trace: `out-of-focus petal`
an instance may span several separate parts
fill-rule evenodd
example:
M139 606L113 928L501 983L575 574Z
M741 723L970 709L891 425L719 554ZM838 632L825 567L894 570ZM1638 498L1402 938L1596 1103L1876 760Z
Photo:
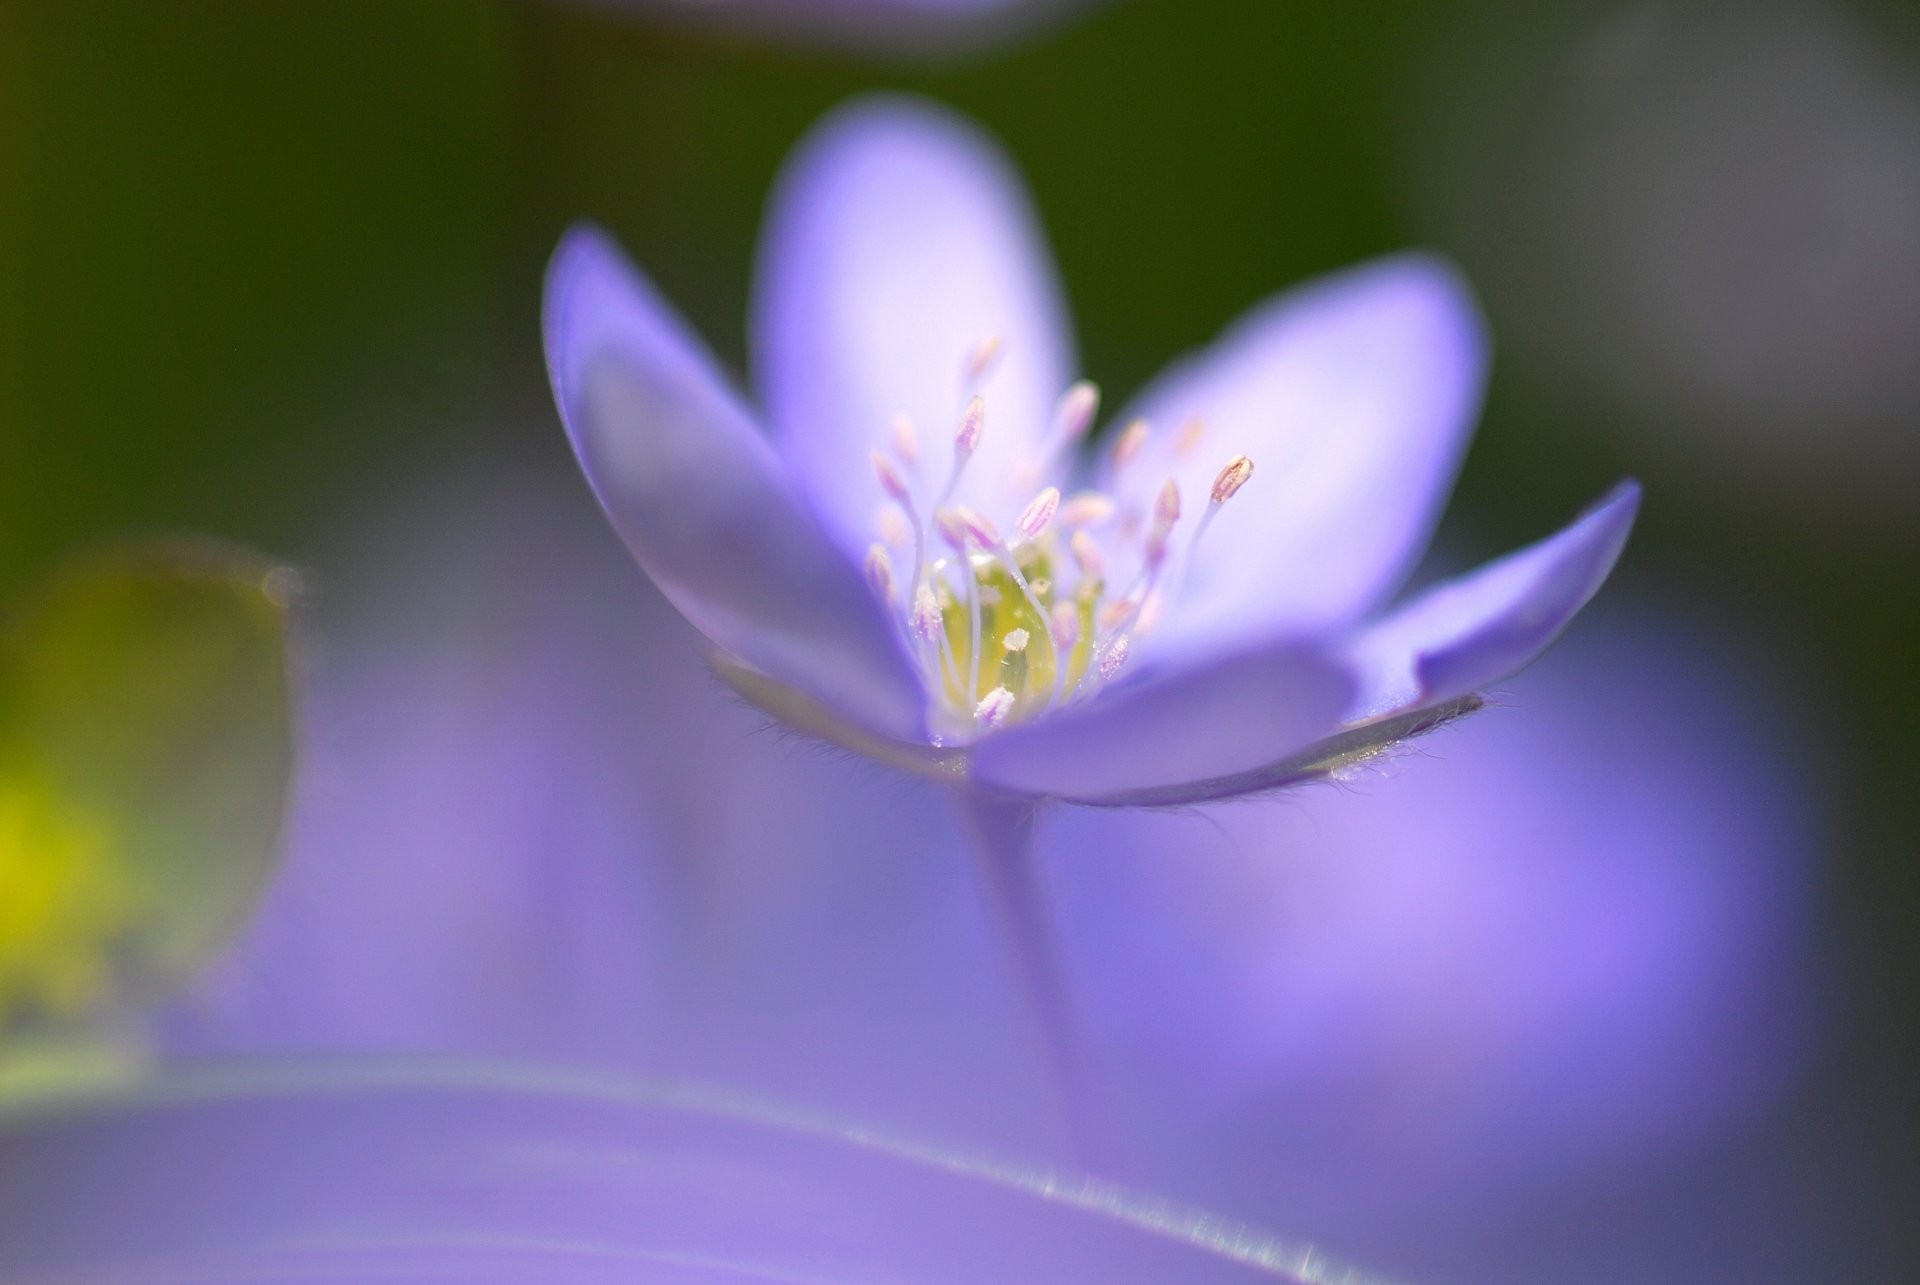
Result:
M1018 177L991 141L954 116L907 99L866 99L833 113L794 151L772 199L757 271L752 324L756 381L785 456L828 523L851 550L872 543L884 497L875 479L869 453L887 449L896 417L908 416L919 436L921 467L909 480L923 509L936 498L952 467L952 441L964 409L963 368L980 345L996 338L1004 345L979 386L987 408L983 439L956 496L1007 526L1040 482L1016 486L1019 463L1034 453L1075 366L1067 313L1044 239Z
M1198 667L1148 675L1105 691L1092 699L989 736L974 748L975 779L1002 789L1075 801L1106 802L1133 792L1242 773L1292 754L1329 732L1352 695L1351 681L1332 660L1315 651L1292 646L1277 646L1220 659Z
M11 1280L359 1280L763 1282L890 1281L911 1285L992 1281L1105 1282L1119 1279L1194 1282L1302 1281L1313 1251L1094 1181L1008 1171L848 1129L635 1082L498 1068L334 1069L257 1068L166 1080L140 1097L0 1125L0 1274Z
M1638 511L1641 489L1632 481L1622 483L1570 525L1554 535L1429 590L1357 635L1349 650L1362 683L1356 717L1433 705L1481 689L1521 670L1547 648L1605 581L1623 548Z
M720 29L750 37L842 48L879 56L944 62L1019 43L1104 2L1100 0L724 0L570 0L578 5L614 11L636 11L651 20Z
M565 238L548 272L545 319L550 374L570 438L596 493L636 558L679 609L721 648L893 737L918 740L924 725L924 701L917 679L877 601L798 498L778 459L696 339L602 232L580 227Z
M1121 422L1144 417L1154 429L1144 450L1111 483L1143 510L1165 478L1179 482L1191 532L1222 466L1241 453L1254 460L1255 474L1213 519L1201 554L1186 571L1160 629L1144 644L1157 656L1333 626L1359 615L1392 590L1423 550L1452 483L1479 408L1487 361L1487 339L1468 288L1451 266L1428 256L1406 255L1363 266L1290 291L1254 309L1208 347L1173 367L1147 390Z
M1607 1191L1712 1191L1696 1169L1701 1139L1743 1123L1803 1065L1818 971L1804 938L1822 845L1815 766L1827 755L1809 718L1781 716L1795 685L1717 632L1668 617L1612 614L1558 646L1514 684L1511 705L1464 720L1390 775L1198 815L1062 811L1040 832L1067 959L1139 1134L1138 1162L1181 1195L1336 1241L1368 1261L1399 1262L1412 1278L1446 1278L1432 1254L1453 1235L1478 1237L1473 1280L1539 1280L1547 1210L1610 1207ZM1741 1270L1670 1270L1642 1261L1632 1280L1739 1279ZM1619 1263L1568 1279L1621 1280ZM1718 1242L1721 1267L1743 1251Z
M450 1054L528 1059L723 1084L916 1135L962 1138L995 1153L1045 1158L1049 1104L986 898L943 789L775 734L700 663L696 631L641 577L608 525L580 499L571 460L460 456L392 486L386 500L321 539L309 562L314 583L328 586L305 621L313 653L287 851L271 890L236 949L164 1015L163 1051L175 1057L318 1053Z

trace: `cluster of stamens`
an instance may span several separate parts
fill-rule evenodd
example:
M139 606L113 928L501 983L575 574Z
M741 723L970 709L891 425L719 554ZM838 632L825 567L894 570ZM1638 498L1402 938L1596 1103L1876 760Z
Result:
M943 739L963 740L1089 695L1123 671L1135 639L1152 629L1161 611L1181 509L1180 489L1169 476L1144 512L1103 491L1087 490L1066 496L1044 481L1091 430L1098 408L1099 392L1090 382L1075 383L1061 398L1037 457L1016 463L1015 489L1038 488L1005 537L991 519L953 498L986 430L986 406L976 390L1002 351L999 340L990 340L970 354L963 366L960 413L949 469L936 490L927 479L918 428L904 418L894 421L889 450L871 455L883 499L877 540L867 552L866 575L876 594L902 617L907 636L946 717ZM1215 513L1252 476L1253 462L1241 454L1222 467L1183 554L1189 566ZM1116 481L1139 458L1152 429L1138 420L1120 431L1111 449ZM1197 419L1181 427L1175 454L1189 454L1205 433ZM895 555L913 568L904 593L895 572ZM1113 569L1138 563L1124 585L1115 584Z

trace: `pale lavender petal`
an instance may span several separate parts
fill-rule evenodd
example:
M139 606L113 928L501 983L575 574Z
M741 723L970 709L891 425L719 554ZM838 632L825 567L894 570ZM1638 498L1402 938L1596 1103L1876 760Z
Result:
M1451 486L1478 411L1487 362L1487 339L1468 289L1450 265L1411 254L1381 261L1309 284L1257 307L1206 349L1180 363L1155 382L1122 420L1145 417L1154 428L1147 447L1113 484L1142 508L1168 476L1179 482L1191 533L1221 467L1238 454L1253 459L1255 474L1213 519L1200 555L1184 573L1161 626L1145 647L1160 656L1337 626L1368 610L1395 587L1423 550ZM1195 419L1206 426L1196 439L1183 430Z
M906 98L866 99L834 112L795 150L773 196L758 267L752 329L756 380L784 454L829 525L850 549L864 550L874 539L883 497L870 465L870 452L887 448L896 416L909 416L920 438L922 467L909 479L924 510L945 483L963 407L962 374L970 353L995 336L1005 345L979 388L987 408L984 436L957 496L1008 528L1039 483L1015 484L1021 461L1034 455L1055 403L1073 377L1074 355L1065 306L1044 239L1016 173L994 145L964 121Z
M1295 646L1276 646L1120 684L1081 704L1041 716L985 738L974 749L974 776L984 783L1010 791L1095 803L1132 792L1244 772L1292 754L1331 731L1352 694L1351 680L1323 654Z
M755 37L848 48L867 53L942 61L1018 42L1066 20L1078 11L1095 7L1102 0L722 0L571 0L577 4L606 9L635 11L651 21L703 26Z
M896 632L850 562L835 549L795 493L784 469L701 345L602 232L580 227L563 240L548 273L545 315L548 357L555 393L574 448L600 500L637 559L677 607L718 646L883 733L914 742L923 736L925 699Z
M1519 671L1540 655L1600 588L1620 555L1638 512L1640 487L1626 481L1562 531L1455 580L1436 586L1357 635L1348 649L1362 684L1353 717L1366 717L1437 704L1484 688Z
M0 1276L10 1280L250 1280L680 1282L888 1281L908 1285L966 1285L987 1281L1297 1281L1313 1250L1106 1185L1008 1170L731 1102L624 1081L489 1067L324 1067L229 1068L165 1080L126 1102L100 1102L0 1124Z
M1596 1192L1709 1188L1695 1169L1703 1139L1743 1129L1804 1063L1817 968L1805 937L1822 849L1815 770L1827 751L1805 716L1781 720L1794 686L1730 637L1670 618L1613 615L1560 645L1516 683L1510 701L1439 734L1423 752L1331 788L1194 816L1063 810L1043 832L1067 954L1141 1143L1136 1159L1179 1194L1255 1218L1275 1216L1426 1280L1450 1273L1412 1270L1452 1236L1480 1238L1468 1261L1508 1263L1460 1279L1560 1279L1556 1271L1516 1267L1544 1234L1542 1209L1584 1210ZM1655 1272L1632 1279L1744 1279L1740 1271ZM1578 1279L1620 1280L1618 1268Z
M164 1049L171 1057L308 1053L436 1053L528 1058L724 1083L922 1136L962 1137L1003 1154L1034 1155L1048 1139L1049 1103L986 899L942 789L780 735L707 672L694 630L634 569L615 535L581 498L571 462L549 457L479 460L464 451L322 542L309 564L324 593L305 622L314 654L287 854L257 916L226 959L164 1015Z

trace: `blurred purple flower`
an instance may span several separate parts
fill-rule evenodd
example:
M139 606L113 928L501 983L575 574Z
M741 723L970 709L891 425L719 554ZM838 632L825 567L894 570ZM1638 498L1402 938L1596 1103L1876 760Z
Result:
M255 1069L164 1080L134 1098L25 1121L0 1134L0 1276L13 1282L50 1280L627 1283L892 1281L904 1285L1141 1280L1217 1283L1275 1281L1363 1283L1315 1262L1311 1251L1098 1182L1046 1180L690 1093L656 1090L615 1078L467 1067L361 1067Z
M836 45L875 53L939 58L969 53L1030 35L1080 10L1093 8L1098 0L571 0L576 6L618 12L644 13L653 18L758 36Z
M1126 1178L1134 1185L1338 1244L1350 1258L1424 1268L1438 1256L1543 1255L1518 1194L1575 1190L1621 1166L1635 1187L1756 1111L1794 1070L1802 1036L1802 905L1819 836L1803 784L1812 752L1780 741L1781 692L1722 638L1630 617L1578 638L1515 685L1511 705L1433 739L1417 769L1198 816L1058 810L1039 831L1040 872ZM384 588L350 628L325 630L311 777L286 875L246 943L171 1025L175 1054L400 1050L507 1055L729 1087L871 1127L1041 1166L1066 1163L1034 1045L943 791L765 735L699 671L684 626L565 497L531 500L521 491L439 485L431 503L414 494L320 585L377 574ZM343 696L355 718L326 715Z
M577 455L616 527L656 584L719 650L718 666L740 691L791 725L935 779L1009 795L1107 805L1180 803L1243 794L1315 776L1478 705L1477 691L1531 662L1597 589L1623 546L1639 497L1630 482L1559 534L1370 619L1421 553L1458 465L1479 403L1486 343L1466 289L1448 266L1419 255L1382 260L1269 301L1146 390L1105 453L1082 455L1098 394L1073 378L1073 340L1041 235L1007 162L968 125L924 105L881 99L842 108L801 145L772 199L752 316L756 380L768 433L684 324L598 230L571 232L549 270L545 325L553 387Z
M764 717L732 700L699 662L687 625L649 588L572 487L544 486L519 466L404 492L317 557L317 644L288 850L260 914L207 982L164 1016L164 1045L176 1056L365 1052L507 1056L719 1082L908 1131L954 1134L1013 1150L1049 1123L990 918L941 791L766 736Z
M1823 840L1804 754L1783 744L1778 729L1793 696L1714 634L1645 613L1578 635L1525 677L1500 709L1431 742L1432 755L1384 789L1366 776L1302 797L1194 817L1062 811L1042 848L1071 975L1121 1102L1135 1104L1129 1135L1158 1187L1229 1210L1275 1210L1337 1244L1365 1237L1370 1261L1386 1262L1507 1217L1510 1253L1536 1252L1522 1202L1555 1178L1642 1184L1651 1168L1748 1118L1800 1071L1813 1005L1806 914ZM1517 1266L1493 1279L1538 1278Z

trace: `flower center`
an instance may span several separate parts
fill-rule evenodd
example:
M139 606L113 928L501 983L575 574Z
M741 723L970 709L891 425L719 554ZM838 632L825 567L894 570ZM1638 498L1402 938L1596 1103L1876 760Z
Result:
M962 363L962 411L944 477L929 477L915 425L896 419L889 451L872 454L874 472L884 497L877 540L866 557L866 575L875 592L898 616L937 705L936 742L962 741L1090 695L1122 672L1134 641L1158 621L1169 576L1185 574L1215 513L1252 476L1252 460L1238 455L1221 470L1176 571L1171 568L1173 534L1182 514L1179 490L1171 477L1162 482L1149 508L1094 489L1063 497L1057 486L1046 485L1093 426L1099 394L1090 382L1075 383L1061 398L1036 456L1015 463L1006 491L1034 493L1005 537L990 518L952 499L986 432L986 405L976 390L1002 349L991 339ZM1116 481L1135 463L1152 430L1139 420L1121 431L1111 451ZM1204 436L1204 426L1194 420L1183 427L1175 451L1189 453ZM896 568L909 568L903 593Z

